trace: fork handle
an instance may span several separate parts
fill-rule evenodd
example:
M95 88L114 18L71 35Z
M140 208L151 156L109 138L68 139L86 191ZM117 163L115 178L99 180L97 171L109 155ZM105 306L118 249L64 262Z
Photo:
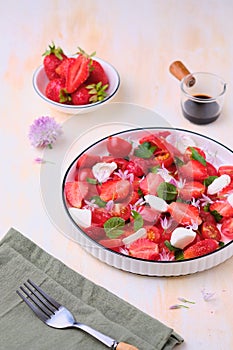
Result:
M89 334L104 344L109 348L113 350L139 350L133 346L130 345L122 342L119 343L114 339L84 324L77 322L75 322L72 326L73 328L77 328L80 329Z

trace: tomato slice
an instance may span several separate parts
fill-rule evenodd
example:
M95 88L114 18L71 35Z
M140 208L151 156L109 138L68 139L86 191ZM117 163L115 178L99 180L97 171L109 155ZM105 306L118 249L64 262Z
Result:
M221 234L216 224L208 222L204 222L201 227L201 233L203 238L205 239L209 238L214 239L218 241L222 240L221 239Z
M131 210L130 206L123 203L115 203L113 207L110 212L111 214L111 216L118 217L120 217L126 221L130 218L131 214Z
M162 139L157 136L153 134L151 134L144 137L139 140L139 143L142 144L146 142L150 143L152 146L156 146L156 148L154 154L154 162L160 165L162 165L163 164L166 168L170 166L174 161L172 155L169 150L166 146Z
M147 238L152 241L156 243L159 243L161 240L161 231L158 227L154 226L147 226L149 227L145 227L147 231Z
M227 237L231 239L233 239L233 219L232 217L230 218L224 219L222 223L221 230L222 234Z

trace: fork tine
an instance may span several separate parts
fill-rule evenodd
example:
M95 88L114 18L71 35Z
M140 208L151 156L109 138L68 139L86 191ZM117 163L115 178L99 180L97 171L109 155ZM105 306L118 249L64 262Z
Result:
M61 308L61 304L60 304L50 296L47 294L38 286L32 281L29 279L26 281L33 286L41 295L57 309L59 309L60 306Z
M28 289L31 293L31 296L33 300L36 304L38 304L37 300L33 297L33 295L37 298L42 305L43 308L43 305L48 309L46 313L49 315L54 314L57 309L42 296L37 290L33 290L31 286L27 283L24 283L24 286L28 288Z
M44 322L46 322L48 318L48 316L43 313L42 310L33 303L32 303L18 290L16 290L16 292L23 300L29 307L38 317L40 319Z
M26 295L30 300L34 302L34 304L44 312L47 316L47 318L50 318L51 315L55 313L54 312L47 308L44 304L45 303L40 302L40 301L34 294L34 293L29 294L27 290L22 286L20 286L20 288ZM24 286L27 287L27 286L24 282Z

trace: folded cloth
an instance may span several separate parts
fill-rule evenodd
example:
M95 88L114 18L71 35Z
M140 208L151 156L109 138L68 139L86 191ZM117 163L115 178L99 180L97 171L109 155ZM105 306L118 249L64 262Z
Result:
M106 350L107 347L85 333L72 329L62 330L50 328L38 319L35 315L14 291L29 278L42 287L48 293L69 309L74 315L78 321L87 324L119 341L126 342L135 346L142 350L167 350L172 349L184 340L170 328L131 305L105 289L97 285L71 269L47 253L12 227L0 243L0 332L1 336L0 349L15 350L27 349L40 350Z

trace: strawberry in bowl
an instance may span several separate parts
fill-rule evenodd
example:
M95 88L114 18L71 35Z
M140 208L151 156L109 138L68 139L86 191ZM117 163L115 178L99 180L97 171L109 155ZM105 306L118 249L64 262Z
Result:
M95 53L88 55L80 48L77 54L71 57L65 54L61 48L52 43L44 54L43 64L35 72L33 76L33 86L37 94L52 107L60 111L67 113L86 113L94 110L113 99L119 89L120 83L119 75L115 68L107 62L95 56Z
M74 160L66 172L63 183L63 196L65 208L70 218L81 234L101 249L106 261L128 271L152 275L176 275L196 272L213 266L233 255L233 158L232 151L212 140L201 135L178 129L148 128L125 131L108 137L91 146Z

